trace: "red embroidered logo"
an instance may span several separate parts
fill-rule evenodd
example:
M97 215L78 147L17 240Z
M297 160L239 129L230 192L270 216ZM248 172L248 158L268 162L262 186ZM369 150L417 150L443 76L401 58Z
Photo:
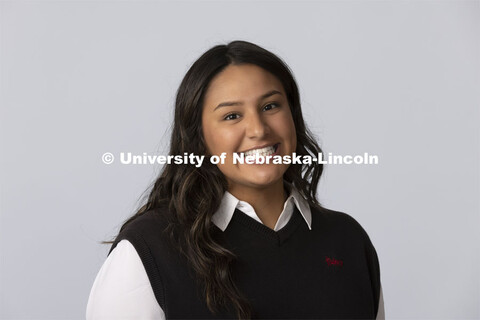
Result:
M338 260L333 258L326 257L326 261L328 265L333 266L341 266L339 267L343 266L343 262L342 260Z

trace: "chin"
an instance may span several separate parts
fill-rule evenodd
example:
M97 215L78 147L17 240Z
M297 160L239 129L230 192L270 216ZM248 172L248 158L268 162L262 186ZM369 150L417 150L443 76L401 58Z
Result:
M267 186L272 184L278 181L279 180L283 179L283 175L285 171L286 170L278 170L281 168L276 168L276 170L264 170L260 169L252 170L244 175L246 176L244 177L248 177L252 184L254 184L258 186Z

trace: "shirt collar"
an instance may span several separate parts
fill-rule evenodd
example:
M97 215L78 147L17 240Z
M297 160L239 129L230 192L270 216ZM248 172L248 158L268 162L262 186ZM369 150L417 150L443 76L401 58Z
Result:
M237 208L258 221L261 222L254 210L249 203L240 200L227 191L226 191L222 199L219 207L212 217L214 224L224 232L233 217L234 212ZM284 204L284 208L277 222L277 227L279 224L285 225L291 217L293 210L292 202L297 208L307 224L309 229L311 230L311 210L307 200L305 200L295 188L286 182L287 189L290 189L290 194Z

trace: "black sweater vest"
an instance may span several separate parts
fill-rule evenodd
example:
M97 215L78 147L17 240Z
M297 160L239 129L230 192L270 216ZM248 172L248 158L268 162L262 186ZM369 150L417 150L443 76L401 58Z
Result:
M270 319L376 319L380 290L380 270L377 254L366 232L356 220L347 214L326 209L312 208L312 229L310 230L296 207L292 217L285 227L276 232L240 211L236 210L226 230L223 232L215 226L215 235L220 243L237 255L237 260L232 269L235 282L254 309L253 318ZM144 265L156 298L167 319L214 319L235 318L235 312L225 309L218 314L213 314L208 310L202 291L186 259L173 249L162 232L167 223L160 210L153 210L145 213L133 221L118 235L110 251L123 239L129 240L137 251Z

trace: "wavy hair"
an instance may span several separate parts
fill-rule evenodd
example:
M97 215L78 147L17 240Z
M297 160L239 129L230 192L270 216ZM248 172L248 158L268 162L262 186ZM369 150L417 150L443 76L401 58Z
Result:
M216 165L205 160L203 165L198 168L193 165L165 165L151 188L145 204L140 207L134 215L123 223L120 232L131 222L147 211L165 207L169 210L159 210L160 214L166 214L169 222L168 233L180 252L188 260L203 288L207 306L212 313L217 313L220 306L232 306L240 319L252 317L252 310L247 298L243 296L234 282L230 269L236 258L235 254L222 246L215 238L211 218L219 206L224 193L227 189L227 181ZM302 115L298 88L294 77L288 66L280 58L263 48L250 42L237 40L224 45L216 45L207 51L189 68L176 93L174 120L170 143L170 155L189 153L206 156L207 152L202 130L202 113L204 96L211 80L229 65L254 64L269 72L281 81L285 91L295 126L297 141L296 154L316 156L321 150L305 124ZM317 186L323 169L323 165L315 162L311 164L291 165L284 174L284 180L292 184L313 207L321 207L316 198ZM114 243L109 240L102 243Z

